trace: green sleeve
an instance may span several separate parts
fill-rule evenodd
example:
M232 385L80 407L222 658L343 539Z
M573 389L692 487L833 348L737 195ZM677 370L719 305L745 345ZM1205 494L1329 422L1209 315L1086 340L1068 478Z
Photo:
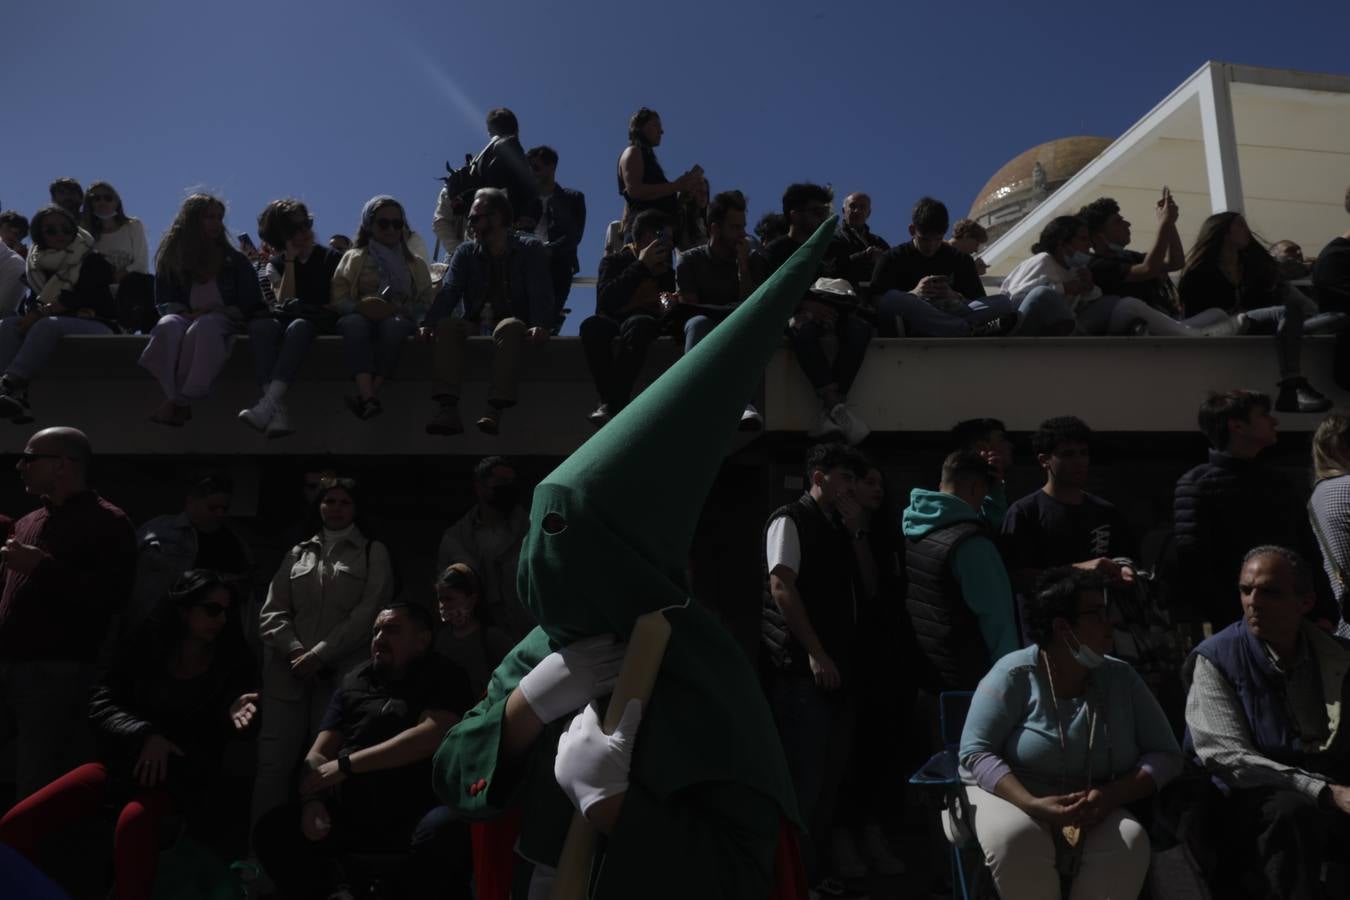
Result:
M1001 483L992 488L983 501L979 513L979 518L996 533L1000 533L1008 507L1005 486Z
M433 758L433 787L438 797L449 807L467 819L490 819L517 804L537 747L524 759L509 763L499 758L500 740L507 699L519 682L549 651L547 639L538 628L511 651L493 673L485 695L446 735Z
M1003 562L992 540L973 536L957 548L952 561L953 574L960 585L964 601L975 615L991 659L996 660L1019 648L1014 602L1011 585Z
M605 845L603 861L593 894L594 900L630 900L635 897L676 900L695 897L705 900L737 900L770 897L774 879L774 861L781 819L777 804L765 795L744 786L731 783L706 783L676 792L664 802L637 783L629 786L617 826Z

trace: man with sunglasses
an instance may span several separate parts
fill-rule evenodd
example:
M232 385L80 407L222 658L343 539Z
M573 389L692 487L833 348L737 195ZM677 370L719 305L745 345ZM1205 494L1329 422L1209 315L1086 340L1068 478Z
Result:
M15 466L27 492L43 504L15 523L13 534L0 551L0 718L17 732L16 801L83 762L92 749L86 725L85 707L94 667L112 615L125 607L133 583L136 549L133 526L124 512L89 488L86 480L93 453L87 436L72 427L52 427L33 434ZM10 736L0 727L0 741Z
M548 252L544 244L530 235L511 230L514 209L505 191L491 187L478 190L467 217L472 238L459 246L452 258L443 285L421 324L422 339L435 342L433 397L438 409L425 428L428 434L449 436L464 431L458 408L465 361L465 345L471 332L492 336L495 348L489 381L488 409L476 422L480 432L497 435L504 410L516 404L520 359L525 343L542 344L548 340L556 316Z

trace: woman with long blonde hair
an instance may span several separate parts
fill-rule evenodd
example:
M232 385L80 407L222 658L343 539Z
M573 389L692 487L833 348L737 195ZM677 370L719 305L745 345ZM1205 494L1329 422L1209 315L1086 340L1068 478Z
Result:
M245 256L230 244L224 224L225 202L205 193L193 193L184 202L161 242L157 258L156 305L161 318L151 331L151 339L138 363L157 378L166 398L150 419L164 425L181 426L191 418L191 403L206 396L227 359L232 337L242 331L245 322L263 307L263 299L256 272Z
M1346 601L1350 591L1350 413L1338 410L1328 414L1319 425L1314 435L1312 453L1314 486L1308 509L1310 521L1322 553L1324 570L1333 590L1340 613L1339 633L1350 638L1350 627L1346 623Z

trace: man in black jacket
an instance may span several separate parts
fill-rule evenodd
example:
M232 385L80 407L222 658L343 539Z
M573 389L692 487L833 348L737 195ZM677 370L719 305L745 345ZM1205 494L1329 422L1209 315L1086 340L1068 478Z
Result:
M1212 445L1208 461L1183 474L1176 484L1174 498L1174 523L1180 597L1192 604L1202 620L1210 621L1215 632L1241 616L1237 581L1245 554L1255 546L1278 545L1305 552L1310 549L1307 520L1298 492L1270 466L1258 460L1258 454L1277 443L1277 420L1272 414L1269 396L1250 390L1211 393L1199 409L1199 426Z
M306 756L298 799L263 816L254 830L254 842L264 867L287 898L327 898L342 881L341 862L354 851L410 850L409 860L398 871L406 894L410 898L468 897L467 832L431 794L431 758L444 736L473 702L463 671L431 650L435 624L426 608L398 602L380 611L374 623L370 663L349 674L333 697L314 744Z
M866 475L866 463L860 452L836 443L813 446L807 457L808 492L771 515L765 530L767 594L763 608L761 637L770 666L769 693L799 803L801 816L813 838L805 844L808 877L813 883L824 873L818 860L831 837L835 799L851 749L856 720L858 608L866 593L862 579L867 570L876 575L860 505L853 494L856 481Z
M593 425L602 426L628 403L650 345L666 328L666 315L676 288L673 261L672 221L662 210L648 209L635 216L633 228L634 241L601 260L597 288L596 314L582 321L579 334L601 404L588 416Z
M861 294L864 283L870 280L875 263L889 247L888 243L881 237L871 232L867 224L872 209L870 196L859 191L845 197L842 209L843 214L836 228L836 235L829 252L836 276L846 278Z
M550 253L550 268L553 279L554 297L561 325L563 308L569 295L572 279L579 271L577 250L585 229L586 211L584 193L557 185L556 176L558 153L549 146L539 146L529 150L526 155L539 189L541 214L533 234L545 244Z

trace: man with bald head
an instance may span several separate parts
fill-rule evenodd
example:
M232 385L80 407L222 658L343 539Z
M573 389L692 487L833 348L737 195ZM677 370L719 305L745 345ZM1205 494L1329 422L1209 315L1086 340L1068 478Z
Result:
M1212 876L1221 884L1232 880L1241 859L1256 860L1272 895L1284 898L1323 898L1322 863L1342 859L1350 837L1350 644L1318 628L1307 617L1315 602L1313 570L1295 551L1269 544L1247 552L1238 583L1243 617L1197 646L1182 670L1189 689L1186 705L1187 749L1221 785L1227 799L1213 823L1232 834L1219 840L1224 852L1198 855L1221 860ZM1215 896L1232 896L1228 890L1215 890Z
M869 195L856 191L845 198L835 236L827 255L827 269L832 267L832 276L846 278L860 294L862 284L869 281L876 261L889 246L885 240L871 232L867 223L870 217L872 207Z
M86 434L71 427L43 428L30 438L15 467L28 494L41 500L41 506L19 520L0 551L0 740L17 734L16 801L87 760L91 748L86 726L88 694L96 657L107 632L111 616L125 607L134 579L136 552L134 528L124 512L88 488L86 477L94 453Z

